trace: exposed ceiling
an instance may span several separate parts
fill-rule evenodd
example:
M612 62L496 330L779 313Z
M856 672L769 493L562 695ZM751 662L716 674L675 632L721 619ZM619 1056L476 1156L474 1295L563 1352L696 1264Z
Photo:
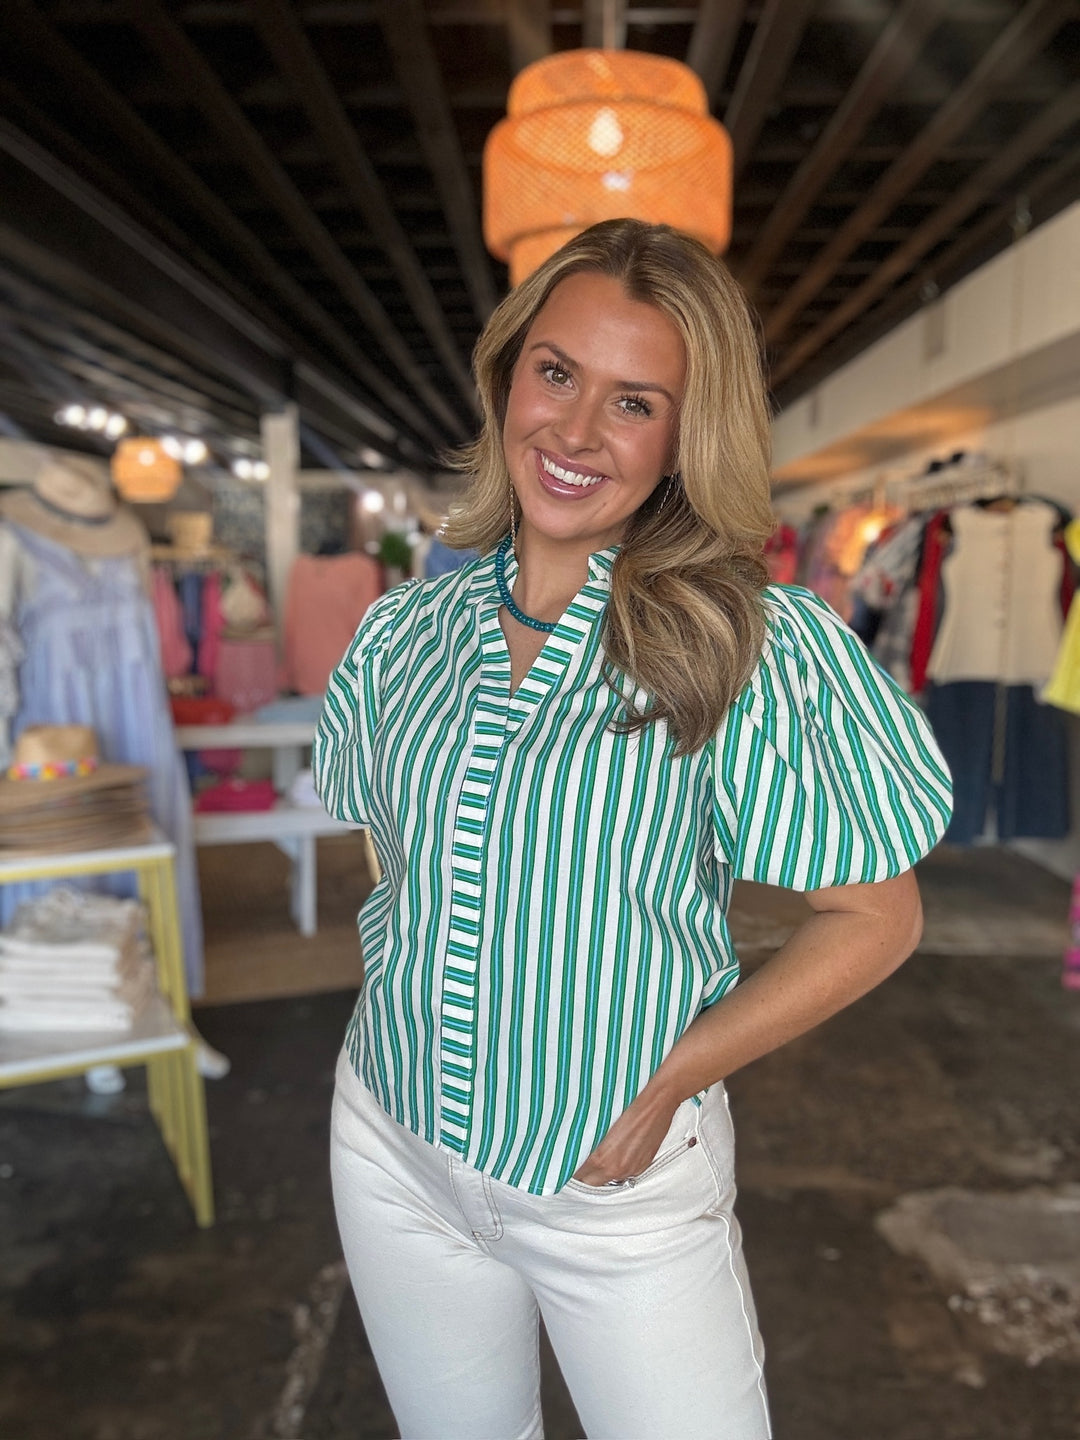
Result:
M758 308L777 402L791 399L1009 241L1017 211L1037 222L1080 196L1080 4L1075 0L702 0L698 4L535 0L2 0L0 21L0 428L42 440L97 444L53 426L58 405L89 401L123 411L137 427L204 435L219 458L257 441L259 411L298 400L308 463L359 465L361 454L425 470L475 425L468 357L482 322L506 287L506 273L484 250L479 227L481 150L518 68L554 50L606 44L671 56L695 67L735 144L735 229L727 260Z

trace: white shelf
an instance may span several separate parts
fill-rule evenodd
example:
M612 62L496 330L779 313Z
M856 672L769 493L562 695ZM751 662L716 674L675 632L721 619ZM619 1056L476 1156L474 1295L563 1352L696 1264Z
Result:
M273 808L259 811L239 811L196 813L193 818L195 840L198 845L224 844L263 840L276 841L284 839L342 834L354 831L360 827L333 818L320 807L300 807L280 799Z
M104 1064L125 1065L140 1063L150 1056L185 1048L190 1042L190 1034L176 1021L163 996L155 994L137 1017L129 1031L90 1031L77 1030L20 1032L0 1031L0 1085L17 1084L22 1077L46 1078L42 1072L71 1073Z
M246 748L276 748L286 746L307 746L312 744L316 727L314 721L260 722L249 720L238 720L226 724L180 726L175 728L176 745L182 750Z
M145 842L78 852L0 856L0 885L24 879L48 879L97 870L103 873L123 871L151 860L170 859L175 853L175 847L156 827Z

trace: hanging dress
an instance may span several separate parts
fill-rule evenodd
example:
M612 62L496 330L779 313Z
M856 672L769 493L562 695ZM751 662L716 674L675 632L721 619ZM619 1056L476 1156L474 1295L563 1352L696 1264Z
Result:
M17 595L12 620L25 654L18 671L18 707L12 727L14 736L30 725L76 723L94 728L103 760L144 766L148 772L148 797L155 822L176 846L176 878L188 990L195 997L203 991L203 933L189 791L181 758L176 748L163 674L154 612L134 560L126 556L84 560L68 548L9 521L20 547L32 562L34 582ZM17 905L49 888L39 881L0 887L0 924L7 925ZM135 894L134 876L108 876L93 887L124 895Z

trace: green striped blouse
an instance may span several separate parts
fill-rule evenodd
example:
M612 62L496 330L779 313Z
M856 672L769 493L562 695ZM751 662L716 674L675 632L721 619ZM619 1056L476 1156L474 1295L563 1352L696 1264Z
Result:
M807 591L774 585L765 592L771 628L758 671L708 746L681 759L663 722L630 737L611 731L622 705L602 676L601 630L616 548L591 556L588 577L513 696L491 554L442 578L397 587L372 606L329 686L313 759L319 792L332 815L370 827L384 873L359 915L366 976L346 1042L358 1074L392 1117L425 1139L513 1186L548 1195L562 1186L652 1074L693 1017L736 984L738 969L725 918L733 881L741 877L802 889L883 880L909 867L938 841L950 814L949 774L921 713L880 670L830 608Z

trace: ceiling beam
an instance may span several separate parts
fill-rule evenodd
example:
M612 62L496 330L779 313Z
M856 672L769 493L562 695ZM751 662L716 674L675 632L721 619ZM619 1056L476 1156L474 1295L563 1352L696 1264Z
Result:
M175 80L180 92L196 107L308 249L368 330L372 343L382 350L453 439L464 439L467 432L458 414L448 405L438 386L417 364L410 349L384 309L316 215L199 50L159 0L122 0L124 14Z
M1025 177L1022 195L1014 195L979 219L893 291L860 323L855 324L775 392L777 405L782 409L905 320L967 274L1007 246L1019 203L1025 201L1033 208L1045 199L1051 206L1050 215L1063 205L1073 203L1080 189L1080 147L1069 147L1067 152L1033 177Z
M907 275L922 257L959 226L976 209L1080 121L1080 82L1065 91L992 159L954 193L953 197L924 221L882 264L817 326L788 350L776 368L775 383L780 385L837 334L861 316L896 281Z
M907 0L891 18L863 66L842 98L813 148L774 205L737 277L751 297L827 182L853 150L870 123L919 54L923 44L949 4L949 0Z
M445 436L400 387L387 377L343 327L308 295L270 255L257 238L175 153L38 12L31 0L5 0L4 22L9 43L14 36L28 52L48 64L81 107L98 116L118 137L121 152L138 167L161 176L187 209L201 217L211 232L233 248L253 274L339 358L388 414L397 417L394 423L437 450L445 444ZM287 334L281 338L298 354L305 355L309 347ZM385 417L370 413L370 423L388 439ZM311 363L320 366L313 350L308 357ZM184 253L198 254L189 241ZM272 328L281 331L281 320Z
M109 344L149 361L160 373L182 377L194 368L196 387L206 400L229 393L213 376L226 376L260 409L279 405L288 388L287 373L294 368L294 354L282 346L279 337L218 293L208 281L85 183L11 126L0 121L0 148L27 164L31 172L77 206L115 240L128 247L128 257L113 258L111 272L125 276L124 291L109 286L101 274L103 255L99 238L85 225L100 258L93 276L82 265L77 243L65 259L46 229L44 246L15 230L8 231L7 246L23 274L42 276L52 293L7 273L2 283L28 307L61 313L67 326L101 335ZM177 321L177 306L190 296L194 315L210 312L236 325L271 363L253 370L247 358L234 355L220 333L212 339ZM350 412L361 422L356 439L394 453L406 466L423 459L425 453L357 400ZM76 294L85 297L92 310L80 310L71 300ZM150 274L142 262L149 262L157 272L157 284L148 290ZM107 313L119 314L124 325L112 326L101 317ZM159 285L162 279L178 288L168 292ZM135 337L154 335L156 344Z
M428 29L421 0L385 0L381 7L383 33L390 50L397 77L404 91L449 227L458 259L480 325L484 325L498 299L480 228L480 209L461 146L441 72Z
M998 87L1008 82L1042 48L1063 23L1061 0L1031 0L1010 22L947 101L880 179L864 203L845 221L809 265L782 302L764 317L765 341L775 342L832 276L837 265L857 249L941 155L948 143L971 125L992 98Z
M252 8L254 23L279 72L287 79L296 94L321 145L325 157L336 171L350 198L395 270L397 279L432 346L468 406L475 409L478 403L472 379L433 289L400 222L392 209L384 188L331 81L291 3L286 0L253 0ZM395 8L404 9L408 0L394 0ZM441 78L436 67L434 78L441 92Z
M506 19L512 69L515 74L530 64L545 57L553 51L553 45L550 0L506 0Z
M209 377L189 367L186 380L179 380L114 349L107 349L56 319L21 311L0 301L0 313L26 333L35 337L38 344L53 354L69 356L81 363L110 371L123 383L136 383L168 395L178 403L189 407L209 405L217 414L226 416L234 425L243 422L253 430L258 428L258 408L250 403L250 398L209 381Z
M743 19L745 0L701 0L686 56L686 64L697 73L705 88L710 108L714 108L720 96Z
M797 50L816 0L766 0L724 115L724 124L731 137L734 153L734 171L736 180L746 165Z

